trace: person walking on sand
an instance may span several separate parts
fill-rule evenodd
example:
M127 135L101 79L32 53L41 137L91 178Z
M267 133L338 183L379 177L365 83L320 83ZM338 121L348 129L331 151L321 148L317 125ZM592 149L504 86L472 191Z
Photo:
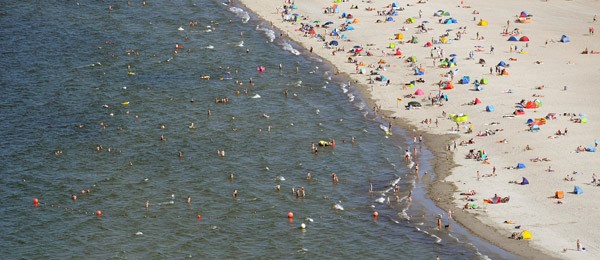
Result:
M576 243L577 251L581 251L581 248L582 250L581 244L579 239L578 238Z

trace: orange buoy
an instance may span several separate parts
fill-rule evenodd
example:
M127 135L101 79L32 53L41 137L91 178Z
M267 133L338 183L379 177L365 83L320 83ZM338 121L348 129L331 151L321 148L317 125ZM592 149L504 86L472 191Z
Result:
M294 214L292 212L288 212L287 216L289 217L287 218L291 218L290 219L294 217Z
M37 207L39 204L39 200L36 198L34 198L33 201L33 205Z
M377 218L379 214L376 210L374 213L373 211L373 217Z
M97 216L101 216L102 214L103 213L99 210L97 210L96 213Z
M201 215L200 214L196 214L198 215L196 216L199 221L201 219Z

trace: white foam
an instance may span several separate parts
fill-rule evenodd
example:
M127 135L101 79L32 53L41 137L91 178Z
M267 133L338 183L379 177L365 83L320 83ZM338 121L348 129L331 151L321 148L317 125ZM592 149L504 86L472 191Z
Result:
M298 50L294 49L290 43L286 42L285 41L282 45L284 50L288 51L295 55L300 55L300 52Z
M249 13L240 8L236 7L230 7L229 10L231 12L235 14L236 14L237 17L241 18L243 23L247 23L250 19Z
M255 95L251 97L251 98L255 99L260 98L262 97L258 94L255 94Z
M238 43L237 46L239 47L243 47L244 45L244 41L242 41Z
M184 31L185 29L184 28L180 26L181 27L178 27L179 32L180 31Z
M144 234L140 231L136 232L135 235L139 235L137 236L142 235Z
M214 49L214 46L213 45L209 45L204 48L208 49Z
M257 25L257 30L263 31L265 35L266 35L269 40L269 42L273 42L275 40L276 36L275 31L272 30L267 28L259 27Z

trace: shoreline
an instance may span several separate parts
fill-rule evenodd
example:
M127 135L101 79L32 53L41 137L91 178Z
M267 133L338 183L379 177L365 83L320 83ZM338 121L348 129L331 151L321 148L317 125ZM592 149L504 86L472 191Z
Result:
M408 131L415 129L426 138L425 146L433 153L434 157L431 161L436 177L428 187L427 195L440 208L445 210L452 209L453 213L453 219L474 235L519 257L530 259L561 259L557 255L559 248L553 251L532 242L535 240L519 240L509 239L508 232L506 228L499 228L500 224L491 224L489 220L482 220L481 217L490 219L486 208L485 213L461 210L458 206L460 202L456 197L461 190L465 191L465 186L473 184L472 180L467 184L467 180L457 180L456 178L464 177L465 169L474 165L462 164L465 160L458 160L457 156L466 151L447 151L446 145L465 136L461 134L448 134L439 129L420 126L414 115L404 117L390 105L393 101L382 102L380 93L374 93L373 87L361 82L354 76L349 73L353 66L335 61L335 57L326 56L326 52L318 50L310 54L319 57L336 71L336 75L350 80L370 108L377 106L382 107L379 115L385 120ZM274 3L263 3L262 7L266 6L273 7L272 11L264 11L258 12L250 7L254 0L241 0L238 2L261 19L271 23L279 31L287 35L286 39L292 41L302 47L307 51L312 48L311 43L317 42L314 38L311 42L301 36L290 33L287 29L296 27L300 25L293 26L289 23L283 23L274 10L276 6L283 6L283 0L280 4ZM424 116L439 118L441 118L431 112ZM321 8L331 3L319 3ZM466 182L461 185L457 186L458 182ZM455 180L447 180L450 176ZM308 6L315 1L309 1ZM566 254L561 257L570 257ZM483 69L487 71L487 66Z

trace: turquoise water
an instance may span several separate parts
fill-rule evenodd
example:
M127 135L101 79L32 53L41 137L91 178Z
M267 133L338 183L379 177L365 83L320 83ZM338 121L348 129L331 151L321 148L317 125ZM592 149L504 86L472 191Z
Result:
M7 259L24 258L28 259L103 258L379 258L433 259L438 255L443 259L512 258L512 256L473 237L459 227L451 232L435 230L435 215L442 213L425 195L426 180L416 180L403 160L408 134L397 128L393 136L385 136L379 126L381 122L343 79L332 77L329 67L314 57L292 54L301 50L249 14L216 1L149 1L145 7L137 0L129 6L123 1L111 6L108 2L43 1L29 4L3 1L0 13L1 33L0 82L5 92L0 102L1 160L0 180L1 222L0 255ZM318 154L311 153L311 144L334 137L336 147L319 147ZM427 161L432 155L424 147L419 158L423 170L433 171ZM400 187L398 203L389 189L395 181ZM307 196L298 198L290 190L304 186ZM215 104L215 98L229 97L228 104ZM335 171L341 182L333 183L330 176ZM33 197L41 201L37 208L32 205ZM405 198L413 188L413 202ZM265 66L266 72L257 72L256 66ZM288 211L296 214L290 222L287 217ZM375 221L371 215L375 210L380 214ZM313 174L312 180L306 180L307 171ZM217 155L218 150L226 151L224 157ZM378 201L389 196L391 203ZM198 78L210 74L210 81ZM302 222L308 226L306 230L299 229ZM232 80L218 79L231 74Z

